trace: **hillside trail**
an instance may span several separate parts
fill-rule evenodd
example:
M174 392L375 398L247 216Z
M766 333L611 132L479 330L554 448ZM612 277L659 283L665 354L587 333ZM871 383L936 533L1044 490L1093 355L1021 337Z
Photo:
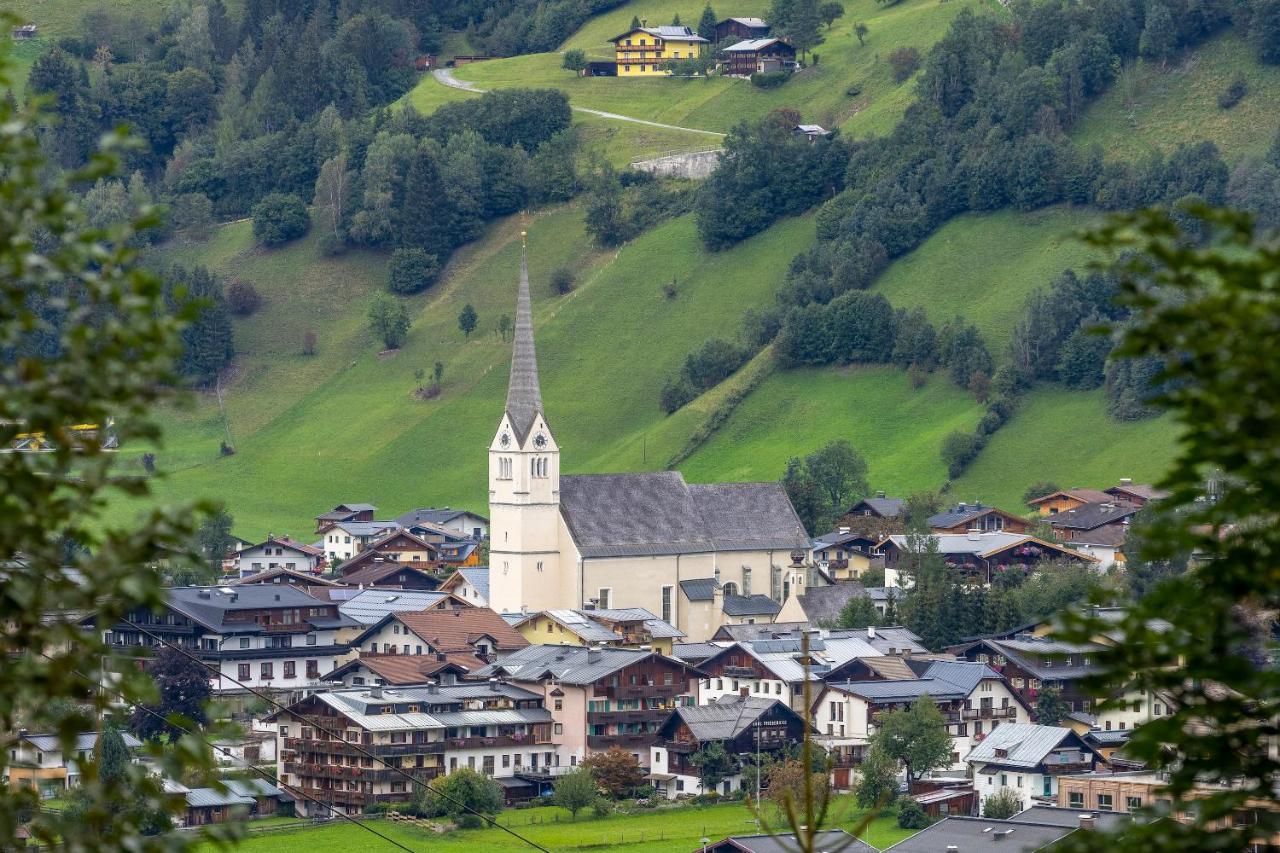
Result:
M610 112L572 105L574 111L608 119L639 124L659 128L707 135L723 138L726 134L708 130L661 123ZM471 83L456 78L451 68L432 69L432 75L435 80L443 85L464 91L481 94L487 91Z

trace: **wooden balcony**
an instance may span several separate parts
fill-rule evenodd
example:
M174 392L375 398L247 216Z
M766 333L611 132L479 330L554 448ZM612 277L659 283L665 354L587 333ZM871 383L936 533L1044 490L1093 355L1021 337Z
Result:
M657 739L656 733L629 733L625 734L603 735L588 735L587 740L587 746L594 750L606 750L614 746L624 749L643 747L647 748L655 743Z
M511 735L455 738L447 738L443 743L446 749L475 749L489 747L523 746L547 744L552 743L548 735L537 736L532 733Z
M1051 775L1082 773L1090 772L1094 769L1094 765L1092 761L1069 762L1055 762L1047 759L1042 765L1045 772Z
M587 712L587 724L608 724L646 722L664 722L674 709L674 705L672 708L645 709L637 710Z
M296 786L303 794L319 802L329 804L364 806L371 798L362 792L331 789L314 788L302 786ZM406 795L397 795L403 798Z
M990 719L1003 720L1016 718L1016 707L1010 706L1008 707L995 707L965 708L961 710L961 715L964 720L983 720Z
M685 694L689 691L687 685L681 684L672 684L670 685L625 685L616 687L610 686L605 689L605 695L610 698L621 698L632 699L639 698L646 699L650 698L671 699Z

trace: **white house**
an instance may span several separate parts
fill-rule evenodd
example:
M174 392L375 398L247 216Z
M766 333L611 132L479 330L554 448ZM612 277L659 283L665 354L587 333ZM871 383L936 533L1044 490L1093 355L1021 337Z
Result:
M983 724L988 732L1007 724L1025 724L1030 722L1030 711L999 674L984 664L956 661L885 658L884 663L894 664L910 677L829 683L817 697L814 707L815 732L821 744L838 756L846 756L854 763L859 761L883 714L910 706L927 694L939 707L954 743L949 769L962 769L973 745L984 737Z
M236 554L235 563L236 574L242 578L267 570L280 568L306 572L318 572L323 562L324 552L319 548L284 537L269 536L266 541L243 549Z
M440 592L450 593L477 607L489 607L489 569L485 567L470 567L458 569L438 587Z
M15 788L32 787L37 789L42 797L54 797L80 785L80 764L95 750L99 734L95 731L75 735L72 753L65 754L57 734L32 734L22 729L9 749L10 753L5 771L7 784ZM124 743L131 751L141 746L141 741L127 732L121 732Z
M965 759L975 781L975 789L982 801L1004 789L1013 790L1025 806L1031 805L1036 798L1056 804L1058 793L1057 778L1064 775L1092 772L1103 757L1078 734L1070 728L1022 724L1011 724L998 727L977 744Z
M367 545L391 532L401 529L401 525L395 521L352 521L338 521L323 532L321 543L330 563L335 565L350 559L365 549Z
M472 512L444 507L446 508L422 508L413 510L398 517L397 521L402 527L409 528L422 524L449 531L468 538L479 540L488 536L489 520L483 516Z

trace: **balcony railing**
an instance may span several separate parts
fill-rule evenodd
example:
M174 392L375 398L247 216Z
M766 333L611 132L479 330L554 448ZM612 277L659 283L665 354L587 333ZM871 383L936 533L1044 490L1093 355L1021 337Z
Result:
M961 713L964 720L999 719L1012 719L1016 718L1016 709L1012 706L1007 707L991 707L969 708L962 709Z
M761 672L754 667L748 666L724 666L724 677L737 678L757 679L762 677Z
M1060 774L1089 772L1093 770L1094 766L1092 761L1070 762L1055 762L1046 760L1043 764L1046 772L1050 774Z
M312 788L299 786L299 790L308 797L323 803L328 803L344 805L353 805L364 806L369 800L368 795L357 791L348 791L332 789Z
M447 738L444 742L446 749L471 749L487 747L524 746L536 744L547 744L551 743L550 737L545 735L536 736L532 733L526 734L457 738Z
M587 724L631 723L640 722L656 722L665 720L674 710L674 706L670 708L640 709L627 710L587 712Z
M621 748L634 747L647 747L656 742L657 737L656 733L629 733L625 734L603 735L589 735L587 739L588 748L604 750L616 745Z
M606 688L605 694L612 698L673 698L688 692L688 687L682 684L673 684L671 685L628 685Z

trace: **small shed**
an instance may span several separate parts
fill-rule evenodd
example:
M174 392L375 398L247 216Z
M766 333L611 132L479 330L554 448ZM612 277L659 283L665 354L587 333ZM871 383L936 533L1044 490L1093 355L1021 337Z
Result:
M38 36L38 28L36 24L31 23L12 28L11 33L12 40L17 41L24 41L33 39Z
M810 142L815 142L820 139L825 138L831 135L831 131L827 130L820 125L812 124L801 124L793 128L793 134L797 136L802 136L808 138Z
M912 795L930 817L936 819L955 815L972 816L976 814L976 791L971 787L941 787L934 790Z
M618 62L610 60L590 60L579 74L583 77L598 77L617 76L618 72Z

